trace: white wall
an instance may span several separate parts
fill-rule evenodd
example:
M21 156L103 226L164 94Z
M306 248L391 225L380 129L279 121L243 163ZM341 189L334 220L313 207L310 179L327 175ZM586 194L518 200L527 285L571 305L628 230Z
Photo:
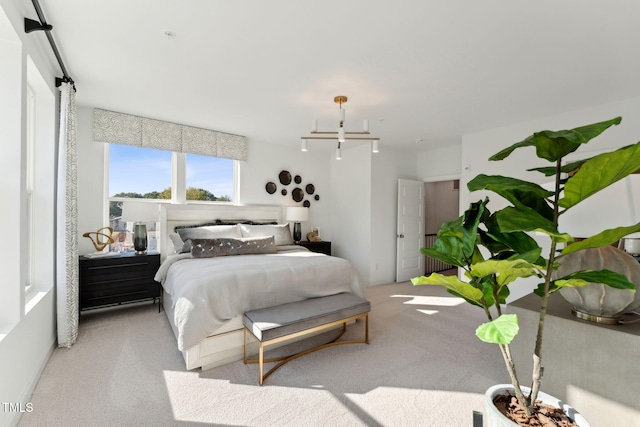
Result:
M78 246L79 254L91 253L96 251L90 239L81 236L86 232L94 232L101 228L109 225L107 220L104 193L105 144L93 142L93 108L77 107L77 130L76 130L78 161L77 165L78 183Z
M427 182L452 180L460 178L461 170L461 153L462 151L461 144L454 144L444 147L438 148L418 153L417 158L417 179Z
M472 178L481 173L514 177L540 183L547 181L542 174L524 170L540 166L549 166L547 162L536 158L533 147L521 148L504 160L496 162L489 162L488 158L502 149L522 140L537 131L569 129L622 116L622 123L611 128L579 150L588 159L594 152L632 144L640 140L640 98L636 98L530 121L501 128L464 136L462 140L462 163L464 171L461 176L460 187L460 209L465 210L471 202L490 196L490 209L494 211L507 205L498 195L484 192L469 193L466 185ZM627 225L628 215L618 216L621 212L613 202L601 203L609 208L609 212L605 215L591 213L587 210L576 208L576 213L582 212L582 221L591 224L595 233L614 225ZM509 301L514 300L530 292L536 284L536 279L526 281L521 279L522 286L515 287ZM533 236L542 243L546 241L545 237ZM577 158L584 158L580 155L573 155Z
M24 33L24 16L34 16L32 3L13 0L0 0L0 118L0 138L4 152L0 159L0 189L4 199L13 209L2 209L0 221L4 226L0 257L2 261L3 279L0 286L0 402L25 405L28 401L55 343L55 326L53 278L53 174L55 138L55 76L58 71L51 60L52 54L42 48L47 39L40 35ZM25 93L29 73L41 73L44 83L36 88L36 103L43 101L50 114L37 118L39 124L36 145L36 197L34 201L37 207L35 230L39 232L40 244L35 254L34 291L25 296L25 289L28 253L22 241L26 228L25 152L26 136ZM2 409L0 413L0 426L16 425L21 413ZM28 56L34 61L28 65Z
M371 227L369 231L371 238L370 281L372 286L390 283L394 281L396 276L397 218L398 179L416 180L416 167L415 154L393 149L389 147L381 147L379 153L371 155L372 160L371 191Z
M303 152L297 147L295 149L276 144L271 144L265 141L249 141L249 157L247 161L240 163L240 204L280 205L284 207L289 206L302 206L291 198L291 192L294 188L298 187L304 190L307 184L313 184L315 191L311 196L305 193L305 200L310 200L309 215L309 220L302 223L302 238L314 227L319 227L323 240L331 241L331 223L330 219L331 205L331 186L329 178L329 156L326 151L318 152L311 151ZM285 187L279 182L278 177L281 170L288 170L293 176L298 175L303 179L299 185L292 183ZM265 189L265 185L269 182L274 182L277 186L277 191L273 194L268 194ZM283 196L280 192L283 188L287 189L287 195ZM314 195L319 195L319 200L315 200Z
M333 255L347 259L355 265L365 282L370 283L371 235L371 155L369 145L362 145L342 148L342 160L330 159L330 175L332 192L331 207L332 250Z

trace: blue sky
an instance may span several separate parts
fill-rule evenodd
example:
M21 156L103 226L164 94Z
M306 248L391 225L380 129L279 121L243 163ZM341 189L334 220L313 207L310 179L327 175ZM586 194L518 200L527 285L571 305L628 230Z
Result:
M171 152L167 151L123 145L111 144L109 148L109 195L125 192L147 193L153 191L161 191L171 186ZM187 172L186 183L187 187L202 188L211 192L216 196L233 196L233 160L191 154L187 154Z

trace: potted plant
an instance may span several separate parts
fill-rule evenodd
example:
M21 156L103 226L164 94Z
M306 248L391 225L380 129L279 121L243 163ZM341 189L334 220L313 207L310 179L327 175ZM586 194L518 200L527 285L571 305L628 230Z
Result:
M553 274L559 261L566 255L587 249L608 245L631 233L640 231L640 224L606 230L575 243L572 236L558 229L559 217L587 198L615 182L640 169L640 143L582 160L568 163L563 161L567 155L574 152L613 125L620 124L621 118L617 118L569 130L538 132L490 157L494 161L503 160L518 148L535 147L536 156L549 162L551 166L528 169L545 175L545 180L553 180L553 188L547 189L538 184L510 177L478 175L467 184L470 191L489 190L506 199L511 205L492 213L488 208L488 198L471 204L464 214L457 219L443 224L432 248L422 248L421 253L462 269L467 280L461 280L456 276L445 276L437 273L412 279L414 285L443 285L449 292L484 310L489 321L477 327L476 334L482 341L499 345L515 395L527 418L538 415L535 403L540 391L543 370L542 349L545 318L549 296L562 288L579 287L592 283L602 283L612 287L635 292L635 286L624 275L604 269L596 271L577 271L555 278ZM539 320L533 355L533 369L530 388L522 386L511 354L510 343L518 332L518 320L516 314L505 314L502 307L510 293L509 287L519 285L516 279L536 276L542 280L534 292L540 298ZM531 236L531 232L548 236L549 247L545 249L546 257L542 256L543 247Z

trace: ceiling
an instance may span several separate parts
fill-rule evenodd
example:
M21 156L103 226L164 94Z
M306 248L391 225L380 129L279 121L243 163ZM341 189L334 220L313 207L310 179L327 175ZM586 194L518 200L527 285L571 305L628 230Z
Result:
M114 0L106 1L66 0L42 2L41 6L69 73L76 83L78 105L101 108L248 136L251 141L299 147L300 137L308 134L312 119L319 119L319 130L336 130L338 105L332 101L335 95L346 95L346 131L361 131L362 119L370 119L372 135L382 137L381 150L386 144L403 149L424 150L460 143L461 135L640 95L640 24L640 2L625 0L485 0L481 1L463 0L325 0L321 1L287 0L255 1L245 0ZM310 150L336 146L325 141L309 142ZM40 32L28 35L46 40ZM30 18L37 19L32 7Z

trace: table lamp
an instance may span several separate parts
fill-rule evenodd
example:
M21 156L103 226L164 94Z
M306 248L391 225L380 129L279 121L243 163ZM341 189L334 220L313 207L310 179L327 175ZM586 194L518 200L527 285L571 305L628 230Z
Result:
M296 244L300 243L302 234L301 231L301 226L300 222L308 220L308 208L304 207L287 207L286 216L287 221L294 221L293 235L293 239Z
M122 208L122 222L134 222L134 248L136 252L136 255L146 254L148 244L146 223L159 221L158 208L156 203L141 202L135 201L124 201Z

